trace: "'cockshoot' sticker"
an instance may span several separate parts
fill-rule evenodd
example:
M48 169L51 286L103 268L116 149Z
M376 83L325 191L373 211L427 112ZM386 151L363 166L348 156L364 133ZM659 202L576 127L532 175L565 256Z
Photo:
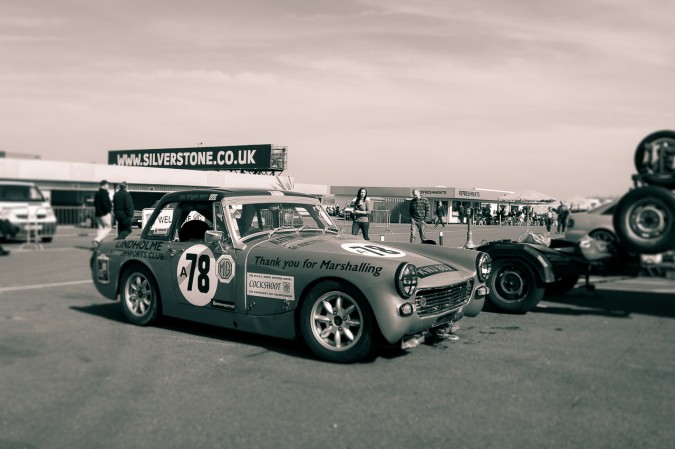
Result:
M341 245L342 248L350 252L373 257L398 258L407 255L399 250L382 245L369 243L346 243Z
M177 279L180 290L187 301L196 306L204 306L210 303L216 291L218 284L218 280L216 270L217 269L214 256L210 249L204 245L194 245L184 251L178 263L177 270Z
M295 301L294 292L294 277L259 273L253 273L249 272L247 275L247 287L246 291L248 295L280 299L291 301Z

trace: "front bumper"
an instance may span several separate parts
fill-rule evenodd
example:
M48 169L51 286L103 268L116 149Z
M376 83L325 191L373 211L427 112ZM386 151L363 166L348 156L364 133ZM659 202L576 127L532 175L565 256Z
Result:
M412 336L442 325L459 320L466 314L470 316L476 316L482 309L487 288L481 284L476 285L473 278L460 283L444 287L421 289L412 297L407 300L401 299L386 301L387 307L373 307L381 333L390 344L395 344L407 336ZM402 314L401 310L407 305L412 305L412 314ZM477 294L478 290L483 294Z

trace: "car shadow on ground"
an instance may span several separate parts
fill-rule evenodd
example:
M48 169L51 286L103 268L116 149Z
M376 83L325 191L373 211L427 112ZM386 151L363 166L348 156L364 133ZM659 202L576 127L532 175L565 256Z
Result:
M627 318L634 314L639 314L670 318L675 318L675 298L670 294L586 289L585 287L578 287L563 295L546 295L540 305L530 312L566 315L597 315L615 318Z
M154 323L153 327L173 332L180 332L194 336L259 347L265 350L303 359L321 362L309 349L301 338L290 340L261 335L193 322L171 317L162 316ZM125 325L134 326L126 320L121 310L119 302L112 302L104 304L98 304L87 306L74 306L70 309L99 317ZM370 356L357 363L372 363L379 357L391 359L407 355L407 351L396 347L383 345ZM246 356L251 357L260 356L263 352L257 352Z

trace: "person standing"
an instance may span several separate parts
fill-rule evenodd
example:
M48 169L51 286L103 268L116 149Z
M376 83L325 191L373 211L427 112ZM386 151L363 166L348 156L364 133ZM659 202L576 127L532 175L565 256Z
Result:
M464 206L460 206L458 210L458 215L460 223L463 224L466 211L466 210Z
M563 204L561 212L559 218L559 223L561 226L562 233L566 233L566 227L570 212L570 210L567 206Z
M553 212L551 207L548 207L545 218L545 225L548 233L550 233L552 224L553 222Z
M436 210L436 214L437 218L435 222L434 227L436 227L440 224L444 227L445 227L445 223L443 219L446 214L445 208L442 202L439 201L439 202L438 206Z
M96 193L94 198L95 216L96 224L98 229L97 234L93 242L94 247L98 247L106 236L112 231L112 203L108 191L108 182L105 180L101 180L99 189Z
M132 222L134 211L134 205L131 196L127 190L127 184L125 181L119 184L119 190L113 195L113 206L117 227L117 235L116 240L125 239L132 231Z
M358 190L358 192L353 204L353 213L352 235L358 235L360 229L365 240L370 240L368 235L369 225L370 201L367 197L367 190L363 187Z
M569 211L563 202L560 203L556 211L558 220L557 223L557 233L564 233L566 228L566 222L568 217Z
M413 189L413 198L411 201L409 209L409 215L411 220L410 235L410 242L413 243L415 239L416 231L418 231L422 242L426 240L425 234L426 220L429 215L430 206L426 198L422 198L421 194L419 189Z

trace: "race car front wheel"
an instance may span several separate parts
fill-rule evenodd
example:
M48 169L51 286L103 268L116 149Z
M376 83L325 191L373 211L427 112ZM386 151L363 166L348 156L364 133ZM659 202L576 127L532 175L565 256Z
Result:
M628 249L639 253L652 254L664 252L675 248L675 197L671 191L661 187L648 186L634 189L625 194L619 201L616 206L613 217L613 222L619 241Z
M301 332L305 341L309 347L318 357L331 362L349 363L363 359L371 353L375 346L375 332L373 316L369 305L363 298L361 294L349 285L335 281L324 281L312 289L302 306L300 322Z
M157 285L152 275L147 268L139 265L131 267L125 271L121 281L121 304L122 310L127 320L134 324L143 326L148 325L155 321L158 315L159 305L159 295Z
M493 305L501 310L514 313L524 313L533 309L541 300L546 289L539 285L532 269L526 264L520 261L503 258L492 260L492 270L488 279L488 283L490 290L488 298Z

